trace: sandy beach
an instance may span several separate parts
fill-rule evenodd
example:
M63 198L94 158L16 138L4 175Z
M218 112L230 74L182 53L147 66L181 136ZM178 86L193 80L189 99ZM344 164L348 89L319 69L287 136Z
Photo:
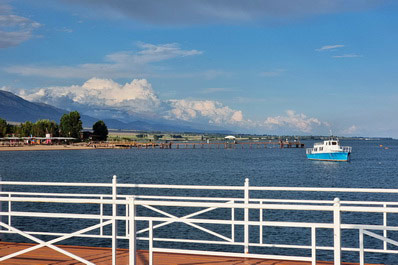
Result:
M112 146L107 147L101 146L96 147L84 145L23 145L21 146L0 146L0 151L41 151L62 150L85 150L104 149L108 149L115 148Z

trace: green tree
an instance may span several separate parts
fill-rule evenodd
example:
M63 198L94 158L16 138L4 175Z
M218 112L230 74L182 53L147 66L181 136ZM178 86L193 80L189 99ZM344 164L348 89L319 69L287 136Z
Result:
M93 126L93 135L95 138L96 139L100 141L106 141L108 136L108 129L105 123L101 120L98 120Z
M6 120L0 118L0 137L4 137L6 135L7 131L7 124Z
M30 137L28 136L33 135L33 123L29 121L26 121L28 122L22 123L18 126L17 126L16 130L16 134L21 137Z
M67 137L80 138L80 132L82 129L82 121L80 120L80 116L79 112L75 111L72 111L71 113L65 114L61 117L60 124L60 131L61 135Z
M34 136L41 137L45 137L47 133L53 136L58 136L58 133L59 129L57 124L53 121L51 121L46 119L44 120L39 120L35 123L33 124L32 133Z
M8 124L7 125L7 129L6 134L10 135L14 135L16 132L16 125Z

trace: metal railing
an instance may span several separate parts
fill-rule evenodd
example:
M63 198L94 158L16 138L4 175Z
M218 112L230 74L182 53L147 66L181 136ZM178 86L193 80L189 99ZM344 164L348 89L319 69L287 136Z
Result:
M352 151L352 147L348 146L340 146L340 147L335 149L331 149L330 152L342 152L351 153ZM319 149L319 147L315 148L306 148L306 154L321 153ZM321 150L324 152L326 152L326 150Z
M105 239L112 241L112 264L116 264L116 249L120 240L126 241L129 249L129 264L136 264L136 252L138 242L147 242L149 253L149 264L153 264L153 252L159 252L258 258L308 261L315 265L319 251L328 251L333 253L334 265L342 263L341 251L357 253L361 265L365 263L365 253L385 253L398 254L398 250L388 248L389 244L398 246L398 242L388 237L390 231L398 231L398 226L389 224L388 214L398 214L398 201L361 201L351 200L341 201L337 197L333 200L274 199L249 196L255 192L296 192L374 194L398 194L398 189L372 189L285 187L266 187L250 186L247 178L243 186L156 185L152 184L119 184L114 176L112 183L15 182L7 181L0 182L2 188L0 200L2 206L0 226L3 228L0 233L20 235L37 243L37 245L0 258L0 262L45 246L60 252L85 264L94 264L53 244L75 237ZM84 226L71 233L56 231L33 231L31 227L23 227L19 224L14 225L14 218L34 218L77 220ZM231 191L242 196L229 197L150 195L140 194L136 189L179 190ZM307 243L293 242L285 243L271 242L265 230L272 227L282 229L295 228L303 229L303 236L309 236ZM108 188L112 189L112 193L72 193L12 191L12 187L70 187ZM29 211L23 204L28 204L31 210L34 204L56 205L91 206L93 210L83 213L54 210L59 208L46 207L38 211ZM342 215L347 213L380 214L380 224L360 223L356 219L352 222L342 222ZM182 225L188 227L190 231L199 231L209 237L190 237L197 235L193 232L176 237L171 236L175 231L166 231L172 225ZM342 231L355 231L358 236L357 246L343 246ZM290 249L309 252L304 255L269 254L263 249ZM286 212L307 213L311 221L286 220ZM318 234L324 230L333 231L333 239L330 245L321 244ZM366 248L364 242L368 238L374 238L383 242L382 248L370 247ZM282 220L273 220L269 217L277 211ZM48 241L39 238L44 235L56 237ZM224 251L229 247L241 248L241 251ZM128 191L123 194L118 193L122 189L134 189L134 193ZM200 247L186 249L187 245ZM215 246L222 246L222 251L218 250ZM171 248L172 244L180 246Z

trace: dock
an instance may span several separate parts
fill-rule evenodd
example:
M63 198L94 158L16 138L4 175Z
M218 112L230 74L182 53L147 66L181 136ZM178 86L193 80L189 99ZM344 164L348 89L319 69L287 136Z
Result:
M253 265L310 265L312 262L291 261L264 259L245 258L233 257L225 257L205 255L182 254L166 253L159 253L155 252L153 255L153 263L157 265L174 265L178 264L185 265L234 265L238 264ZM2 262L0 264L9 265L49 265L58 264L63 265L82 264L73 259L47 247L45 247ZM112 264L111 248L75 246L70 246L60 245L59 247L83 258L88 261L98 265L108 265ZM5 242L0 242L0 257L34 246L34 244ZM145 265L149 264L149 254L147 250L138 250L136 254L136 265ZM117 249L117 264L128 264L129 260L129 249ZM333 262L318 261L316 265L332 265ZM345 265L358 265L358 263L341 263Z
M248 142L244 141L240 142L174 142L170 141L171 142L132 142L114 143L115 148L126 148L149 149L244 149L277 148L304 148L305 144L298 141L291 142L287 141L279 141L257 142Z
M242 185L230 186L179 185L119 183L114 175L111 183L29 182L1 181L0 203L3 207L0 213L0 234L7 234L8 241L19 240L24 243L0 242L0 264L54 264L65 265L69 264L156 265L180 264L185 265L229 264L298 265L359 265L383 263L384 259L380 254L389 255L389 264L398 264L398 251L390 246L398 243L392 232L398 230L398 221L394 218L398 211L398 201L384 201L380 199L380 194L398 194L398 189L373 189L302 187L281 187L251 186L248 177ZM362 194L365 201L340 200L337 196L332 200L329 193ZM269 198L273 191L283 191L288 193L285 198ZM316 201L303 195L314 192L318 194ZM300 193L296 199L288 196ZM302 216L298 222L294 217L298 215ZM372 225L377 218L380 225ZM69 244L89 246L70 246L61 244ZM97 238L100 244L92 245ZM291 231L295 231L294 240ZM228 197L223 194L229 192Z

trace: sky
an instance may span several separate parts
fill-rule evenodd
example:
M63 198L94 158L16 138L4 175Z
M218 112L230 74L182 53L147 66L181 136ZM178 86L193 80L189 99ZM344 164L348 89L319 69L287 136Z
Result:
M280 0L276 1L262 0L243 1L239 0L54 0L50 1L0 0L0 89L10 91L28 100L47 103L64 109L81 111L85 114L100 118L116 118L126 122L139 119L183 121L223 128L242 133L298 135L327 135L331 132L337 136L398 137L398 15L398 2L385 0Z

